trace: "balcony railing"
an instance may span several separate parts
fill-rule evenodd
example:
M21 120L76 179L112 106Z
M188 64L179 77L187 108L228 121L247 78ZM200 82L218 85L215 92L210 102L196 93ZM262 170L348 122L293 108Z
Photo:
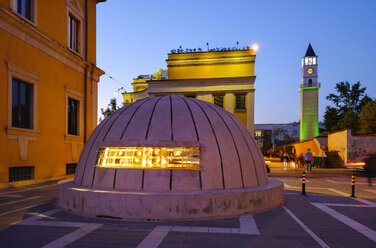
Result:
M321 87L321 84L319 83L310 83L312 84L305 83L307 84L302 84L301 83L300 88L304 88L317 87Z

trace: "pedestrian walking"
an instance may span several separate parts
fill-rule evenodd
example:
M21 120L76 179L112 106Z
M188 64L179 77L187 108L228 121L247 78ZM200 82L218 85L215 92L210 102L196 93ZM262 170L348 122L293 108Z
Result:
M299 159L299 167L304 168L305 167L304 160L304 155L301 153L300 152Z
M290 157L290 161L291 161L290 166L293 170L294 168L295 170L296 166L295 160L296 160L293 153L292 155L291 153Z
M313 156L312 151L311 153L310 148L308 148L306 153L304 154L304 158L306 166L306 170L307 174L308 172L312 172L312 168Z
M286 152L284 153L283 154L283 160L284 166L284 170L287 170L289 158L289 156Z

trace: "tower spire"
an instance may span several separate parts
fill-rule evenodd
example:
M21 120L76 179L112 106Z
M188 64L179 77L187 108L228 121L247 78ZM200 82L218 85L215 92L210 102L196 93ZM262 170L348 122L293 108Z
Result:
M309 45L306 52L305 57L310 57L314 56L317 57L310 43L309 44Z

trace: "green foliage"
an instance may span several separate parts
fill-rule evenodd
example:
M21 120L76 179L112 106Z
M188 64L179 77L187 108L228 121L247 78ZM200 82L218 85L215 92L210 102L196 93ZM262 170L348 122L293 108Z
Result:
M363 108L360 117L360 133L375 134L376 134L376 101L369 101Z
M326 131L331 132L338 130L336 126L340 119L341 119L337 109L333 107L327 106L326 109L324 116L324 124Z
M332 101L336 107L338 111L339 115L343 117L348 110L352 110L359 115L366 101L371 99L365 94L366 87L362 88L360 86L360 82L355 83L354 85L350 85L349 82L341 82L336 84L335 88L338 93L336 94L330 93L325 99Z
M359 129L359 115L352 110L350 108L345 114L343 118L339 120L335 127L336 127L336 130L346 129L350 129L353 134L357 133Z
M324 124L327 131L331 132L343 129L351 129L352 133L356 133L359 129L359 115L361 114L363 107L369 102L373 100L365 94L366 87L361 88L360 81L350 86L349 82L341 82L336 84L335 88L338 92L334 94L332 93L327 96L326 99L332 101L335 107L327 106L324 116Z
M115 98L111 98L107 108L105 109L101 108L101 112L102 116L99 119L99 121L101 121L103 120L114 112L118 109L122 107L121 105L118 106L116 98L114 97Z

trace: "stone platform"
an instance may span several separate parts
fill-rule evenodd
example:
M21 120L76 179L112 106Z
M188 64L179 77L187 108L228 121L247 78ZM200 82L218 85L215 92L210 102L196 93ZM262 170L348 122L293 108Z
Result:
M282 205L284 201L283 188L283 182L270 178L270 182L265 185L250 188L217 190L185 191L114 191L94 189L75 185L72 181L59 185L58 194L58 206L63 209L71 212L89 217L102 217L104 216L125 219L150 220L177 220L200 219L237 216L248 213L255 213L271 209Z

